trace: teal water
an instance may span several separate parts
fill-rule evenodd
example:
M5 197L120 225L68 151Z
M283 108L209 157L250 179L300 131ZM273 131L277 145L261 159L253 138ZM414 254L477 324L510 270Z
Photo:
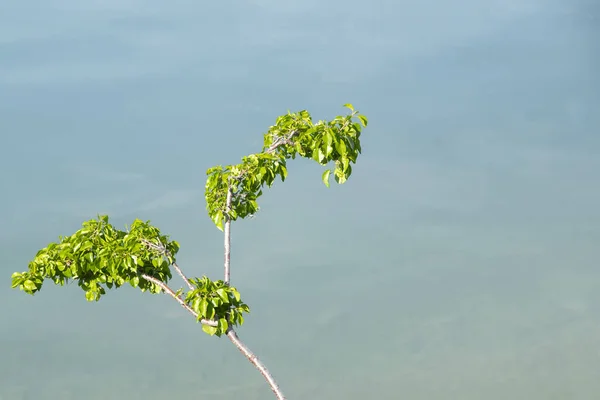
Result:
M308 109L317 120L343 113L342 104L351 102L371 119L363 141L364 152L347 185L323 187L318 166L299 160L289 165L289 180L264 194L258 216L233 226L232 280L253 309L239 335L267 363L290 399L420 399L505 400L594 399L600 395L600 269L600 184L599 8L591 1L526 0L394 1L243 1L239 2L23 0L0 5L0 184L0 277L0 400L219 398L249 400L271 398L264 381L225 339L208 338L187 314L166 296L149 296L127 288L110 293L98 303L87 303L77 285L61 288L48 285L35 298L9 289L11 272L24 270L38 249L99 213L109 213L118 227L138 218L151 220L183 245L178 259L189 275L222 276L222 238L204 213L204 170L215 164L235 163L242 155L259 150L265 129L287 110Z

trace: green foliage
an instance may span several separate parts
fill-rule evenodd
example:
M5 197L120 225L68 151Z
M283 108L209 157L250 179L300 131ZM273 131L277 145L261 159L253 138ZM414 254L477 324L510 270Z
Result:
M26 272L15 272L12 276L12 286L32 295L41 290L44 280L49 279L59 286L75 280L84 291L87 301L98 301L107 289L117 288L127 283L144 291L155 293L166 292L196 313L198 320L211 321L203 324L203 330L210 335L222 336L230 327L243 324L243 314L250 311L237 290L222 280L212 281L207 277L188 279L192 289L184 294L183 288L175 292L165 284L172 278L171 267L177 268L175 257L179 249L178 243L171 240L148 222L137 220L125 231L114 229L106 215L97 219L84 222L81 229L70 236L60 238L59 243L52 243L38 252ZM283 182L287 176L287 160L298 156L314 160L323 166L334 162L334 179L342 185L352 173L352 167L361 152L360 136L362 128L367 126L367 118L355 111L351 104L345 104L351 114L337 117L330 121L313 122L307 110L279 116L265 135L262 152L245 156L239 165L219 166L208 169L205 190L208 214L218 228L222 230L226 219L233 220L255 214L259 209L257 202L264 186L271 187L278 176ZM322 175L322 180L328 188L331 169L326 169ZM231 199L231 207L227 207L229 195Z
M117 230L110 224L108 216L101 216L96 220L91 220L83 223L82 228L70 236L60 237L59 243L52 243L40 250L29 264L29 271L12 274L12 288L18 287L31 295L40 290L45 279L51 279L55 284L62 285L73 279L84 290L87 301L97 301L106 293L106 289L117 288L126 283L143 291L147 290L153 293L159 293L162 289L153 283L141 278L142 273L166 283L171 277L170 264L175 261L175 256L180 247L176 241L169 241L167 236L161 235L159 229L139 220L135 220L128 231Z
M106 289L117 288L126 283L138 288L143 292L160 293L162 288L144 277L150 277L166 284L172 276L170 267L176 261L175 256L179 249L178 243L161 234L159 230L148 222L135 220L127 231L116 230L110 223L108 216L101 216L97 219L84 222L82 228L70 236L60 238L60 243L52 243L38 252L36 256L29 264L28 271L13 273L12 278L12 288L19 288L32 296L41 289L44 280L49 279L61 286L70 281L76 281L85 292L85 296L88 301L98 301L102 295L106 294ZM244 320L242 314L250 311L248 306L242 301L239 292L222 281L212 281L206 277L188 280L196 289L188 291L182 299L198 314L198 320L204 319L217 322L217 326L203 325L203 329L207 334L220 336L227 331L228 326L242 325ZM184 289L180 289L176 295L180 296Z
M361 152L360 136L362 128L367 126L367 118L355 111L351 104L345 104L351 113L345 116L339 116L330 121L319 121L315 124L307 111L291 113L278 117L275 123L264 136L264 145L261 153L253 154L244 157L239 165L218 166L208 169L205 193L208 214L217 227L222 231L224 222L227 217L233 220L255 214L259 209L257 198L261 196L263 186L272 186L278 176L283 182L287 176L286 161L297 156L312 159L322 165L334 162L334 176L337 183L343 184L352 173L352 167ZM331 170L326 170L321 177L324 183L328 188ZM231 190L232 198L231 209L227 209L227 190Z
M244 321L243 314L250 311L248 306L242 302L240 294L236 288L229 286L222 280L212 282L209 278L205 277L190 280L195 289L188 291L184 299L198 315L198 320L204 319L217 321L218 326L203 325L203 330L210 335L215 335L220 336L227 332L229 325L242 325Z

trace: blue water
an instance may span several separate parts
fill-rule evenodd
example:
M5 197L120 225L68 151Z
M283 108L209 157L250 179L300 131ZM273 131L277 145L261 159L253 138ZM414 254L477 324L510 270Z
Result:
M238 334L269 366L290 399L470 399L503 400L595 399L600 395L600 269L600 150L599 7L591 1L527 0L391 1L243 1L237 2L24 0L0 5L0 185L0 273L4 283L0 287L0 400L219 398L248 400L271 398L266 383L227 340L208 337L185 311L167 297L142 294L132 288L111 292L98 303L87 303L76 284L63 288L47 285L34 298L10 289L10 273L23 270L39 248L77 229L82 221L106 212L120 228L135 218L149 219L183 245L178 260L189 275L222 277L222 238L206 215L203 194L205 170L216 164L236 163L242 155L260 150L264 131L286 110L308 109L315 119L327 119L344 112L341 105L350 101L371 120L363 138L363 153L348 184L324 188L320 167L302 159L289 164L289 178L264 194L257 217L233 225L232 280L253 310Z

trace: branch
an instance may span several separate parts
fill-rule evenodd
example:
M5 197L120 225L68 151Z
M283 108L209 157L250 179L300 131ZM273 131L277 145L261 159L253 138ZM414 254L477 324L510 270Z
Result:
M170 259L171 254L167 250L165 246L161 243L160 245L153 243L145 239L142 239L142 243L148 247L157 251L162 255ZM179 267L176 262L172 262L171 264L174 268L178 274L184 281L190 290L194 290L194 287Z
M294 143L290 140L295 136L299 133L297 132L299 131L295 130L291 132L286 136L278 136L274 141L269 148L264 151L264 153L270 154L275 152L276 149L281 146L285 144L290 145Z
M231 240L231 219L228 213L231 211L232 199L232 192L230 187L227 193L225 213L224 236L224 280L225 284L230 285L230 258L231 250L230 246Z
M227 331L226 335L230 340L246 357L259 371L265 379L278 400L285 400L285 397L275 380L267 368L258 358L239 338L234 329L230 326ZM224 232L224 282L229 285L230 279L230 264L231 242L231 219L227 213L231 210L232 200L232 192L230 187L227 193ZM280 145L284 143L279 140L280 144L272 148L271 153ZM294 133L283 139L288 141Z
M271 389L275 395L278 400L285 400L285 397L275 380L267 368L258 358L255 354L251 352L249 348L241 341L234 330L231 327L226 334L232 343L237 347L239 351L243 353L246 357L260 372L268 383Z
M167 285L163 282L158 279L151 276L145 274L141 274L141 277L159 286L164 292L168 294L180 304L184 308L189 312L198 320L198 314L187 304ZM201 318L200 323L207 325L214 326L216 327L218 325L216 321L207 320Z
M171 264L180 276L184 281L190 290L194 290L195 288L184 274L176 262L174 262Z

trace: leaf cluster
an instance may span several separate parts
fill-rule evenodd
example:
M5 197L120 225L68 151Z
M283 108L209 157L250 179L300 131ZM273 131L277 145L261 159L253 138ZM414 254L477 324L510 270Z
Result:
M179 249L178 242L170 240L148 221L135 220L126 231L116 229L110 224L108 216L99 216L97 220L90 220L83 223L82 228L70 236L60 237L59 243L52 243L38 252L25 272L15 272L12 276L12 288L19 288L32 296L41 289L44 281L48 279L61 286L73 280L85 291L85 296L88 301L98 301L102 295L106 294L106 289L117 288L127 283L143 292L160 293L164 288L144 277L153 278L165 284L172 278L171 265L176 262L175 256ZM231 326L242 325L244 321L243 314L250 311L235 287L229 287L223 280L213 281L205 277L188 279L194 289L188 291L182 298L183 288L173 294L183 300L198 316L198 321L204 319L216 322L216 326L203 324L203 330L210 335L221 336Z
M106 289L117 288L127 283L144 291L159 293L162 289L155 284L141 277L147 275L165 283L172 277L170 266L175 260L175 256L179 249L178 243L161 234L159 229L146 222L136 219L127 231L118 230L111 225L107 216L101 216L96 220L90 220L83 223L82 228L70 236L60 237L59 243L52 243L40 250L29 264L28 271L12 274L12 288L18 287L30 295L40 290L45 279L49 279L58 285L64 285L70 281L76 281L85 292L85 296L88 301L97 301L106 293Z
M190 279L190 283L196 288L187 292L185 296L185 301L198 315L198 321L202 319L217 321L217 326L213 326L205 324L201 327L207 334L220 336L228 331L229 326L243 325L244 319L242 313L247 313L251 310L241 299L240 294L237 289L226 284L223 280L212 281L205 276L201 278Z
M283 182L287 176L286 160L298 157L312 159L322 165L334 162L335 168L333 172L336 182L343 184L353 172L351 164L355 164L361 151L360 137L362 128L367 126L367 118L355 111L351 104L345 104L351 114L337 117L330 121L313 122L310 114L305 110L280 116L264 136L264 143L262 152L243 157L241 164L224 166L218 165L207 170L207 179L205 187L205 197L209 216L218 229L222 230L225 219L235 220L255 214L260 209L256 201L262 194L262 188L272 186L278 176ZM331 169L327 169L322 176L323 183L328 187ZM231 208L227 207L228 191L231 191Z

